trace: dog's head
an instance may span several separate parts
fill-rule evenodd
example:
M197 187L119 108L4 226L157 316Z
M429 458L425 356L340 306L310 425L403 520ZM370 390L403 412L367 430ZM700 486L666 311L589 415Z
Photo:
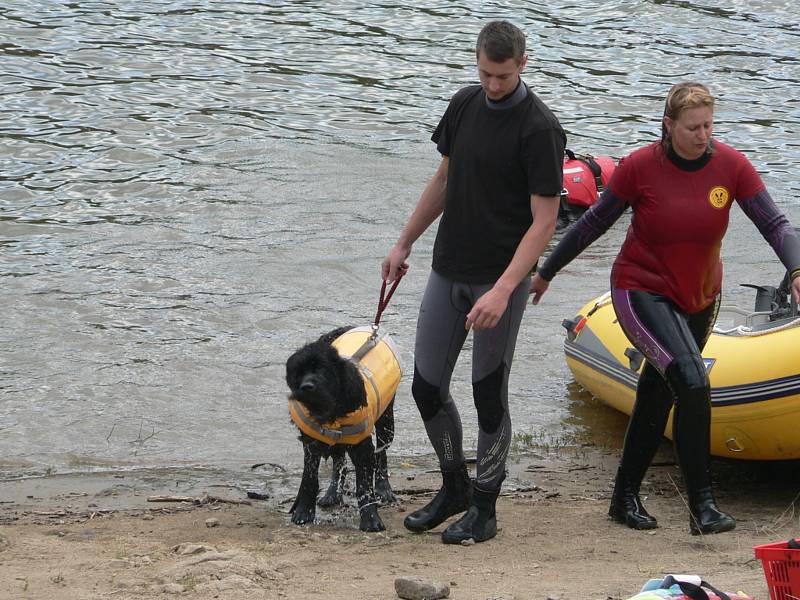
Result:
M337 350L323 339L303 346L289 357L286 364L286 381L290 390L290 398L298 401L305 405L311 415L320 423L330 423L365 404L366 398L363 381L355 366L348 360L340 356Z

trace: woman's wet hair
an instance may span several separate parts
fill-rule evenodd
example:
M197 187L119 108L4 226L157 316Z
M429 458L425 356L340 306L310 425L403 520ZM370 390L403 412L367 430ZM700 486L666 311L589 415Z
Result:
M476 58L479 58L481 52L485 53L486 57L493 62L503 62L509 59L513 59L518 63L522 60L526 47L525 35L519 28L507 21L492 21L485 25L479 33L476 45Z
M715 104L715 100L706 86L698 82L688 81L675 84L669 91L666 98L661 127L662 131L661 142L662 148L667 152L671 146L670 137L663 119L667 117L674 121L678 119L684 110L703 107L710 107L713 111ZM708 151L713 151L710 147Z

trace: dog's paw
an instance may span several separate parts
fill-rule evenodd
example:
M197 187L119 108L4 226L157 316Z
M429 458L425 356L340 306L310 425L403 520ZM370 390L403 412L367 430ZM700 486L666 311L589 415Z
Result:
M315 506L313 502L310 505L302 502L296 502L294 507L292 509L292 515L291 519L294 524L300 525L314 522L315 516Z
M328 489L328 491L319 499L317 503L319 507L328 508L338 506L343 503L343 497L341 492L337 490L333 489Z
M389 482L388 478L384 478L376 475L375 488L375 494L382 504L390 504L398 502L398 500L393 491Z
M373 506L364 507L360 512L361 519L360 526L360 530L367 532L375 532L384 531L385 527L375 507Z

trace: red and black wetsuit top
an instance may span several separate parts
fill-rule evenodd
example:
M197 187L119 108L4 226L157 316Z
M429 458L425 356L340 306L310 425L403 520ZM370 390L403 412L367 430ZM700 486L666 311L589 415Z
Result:
M547 280L611 226L628 205L633 209L633 216L623 245L612 269L611 284L614 288L646 291L668 297L685 312L694 313L706 308L720 292L722 280L721 244L728 225L730 207L735 199L773 247L789 270L800 267L800 243L785 217L772 202L759 175L744 155L726 144L714 140L714 152L694 161L685 161L673 153L666 155L658 141L636 151L621 161L600 201L588 211L568 232L540 270L540 275Z
M615 195L632 207L634 214L626 239L612 269L612 287L647 291L668 297L686 312L694 313L708 306L720 292L722 279L721 244L729 222L729 212L733 201L753 197L765 187L751 163L740 153L723 143L715 143L714 153L703 168L696 171L685 171L666 158L659 144L653 144L635 152L623 161L609 184Z

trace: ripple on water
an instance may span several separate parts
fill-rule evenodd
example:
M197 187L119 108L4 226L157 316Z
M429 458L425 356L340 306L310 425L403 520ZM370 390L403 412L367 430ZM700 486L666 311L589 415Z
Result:
M528 32L530 59L524 79L557 111L574 150L619 157L656 136L665 90L678 79L707 81L718 96L717 133L752 158L779 205L800 223L794 165L800 160L798 87L797 22L793 0L736 0L719 7L678 1L530 2L510 13L502 2L430 2L423 6L378 2L167 3L151 1L61 3L10 1L0 9L3 60L0 163L0 270L5 321L0 333L0 451L4 473L187 464L225 466L237 471L264 460L299 468L296 434L286 418L283 364L292 349L337 325L369 323L377 307L380 263L439 160L429 137L452 92L475 79L474 36L487 18L510 16ZM510 384L515 431L594 434L602 445L615 446L614 414L575 396L563 358L561 320L608 286L608 270L624 233L623 222L564 272L541 305L526 313ZM420 455L430 448L409 392L416 312L425 284L433 239L431 231L417 242L408 273L381 322L399 345L408 371L398 393L396 456ZM735 213L726 247L726 295L750 303L738 282L778 282L781 270L751 224ZM471 401L467 351L457 367L452 390L462 410L466 446L474 447L477 427Z

